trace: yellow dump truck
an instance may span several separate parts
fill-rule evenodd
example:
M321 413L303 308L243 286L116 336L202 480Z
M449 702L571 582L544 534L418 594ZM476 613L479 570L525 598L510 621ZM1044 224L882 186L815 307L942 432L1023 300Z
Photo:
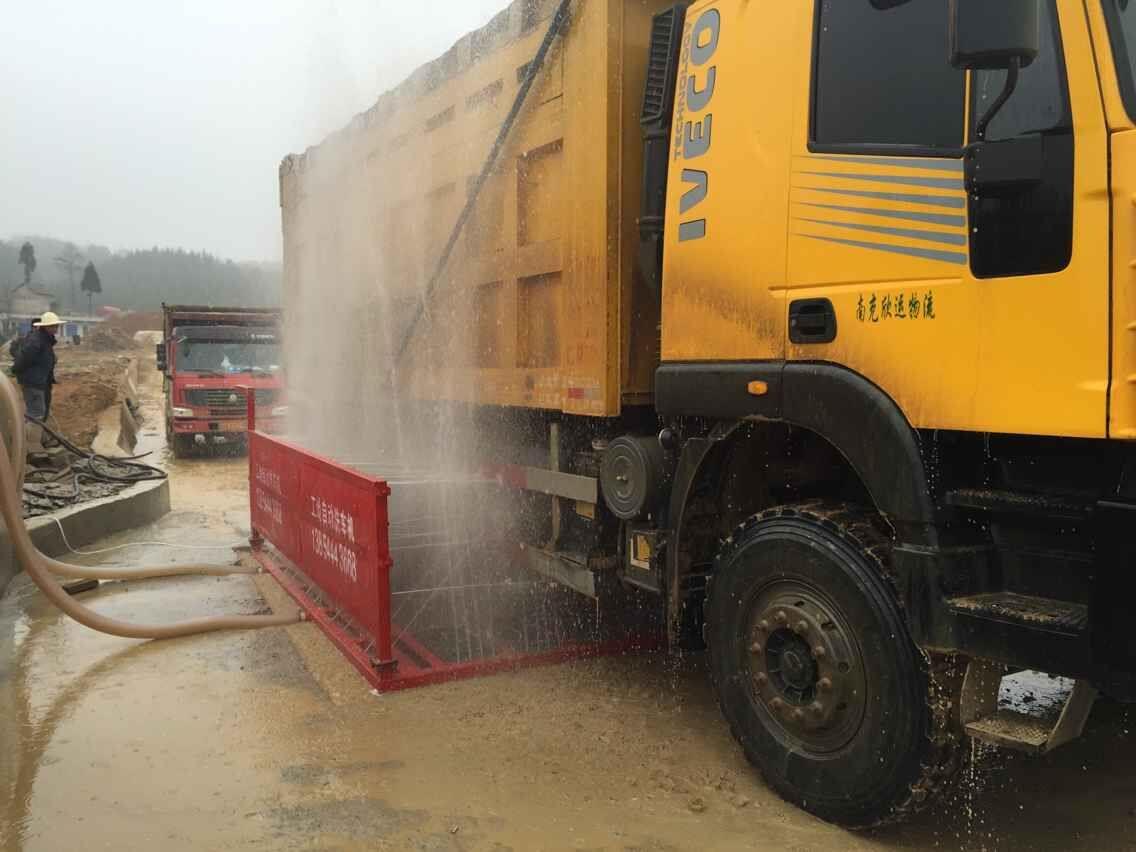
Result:
M327 257L352 258L337 286L362 294L374 317L398 318L355 375L364 388L393 376L397 395L459 407L494 428L486 456L509 465L520 511L536 516L524 552L531 565L587 594L634 587L664 611L674 645L705 642L721 707L746 754L780 793L821 817L856 827L904 817L945 788L960 763L966 736L1039 754L1080 735L1098 693L1136 702L1136 635L1131 628L1136 504L1136 7L1125 0L628 0L518 1L318 147L286 159L281 170L288 322L306 323ZM1003 677L1030 668L1068 679L1062 713L1044 725L998 703Z

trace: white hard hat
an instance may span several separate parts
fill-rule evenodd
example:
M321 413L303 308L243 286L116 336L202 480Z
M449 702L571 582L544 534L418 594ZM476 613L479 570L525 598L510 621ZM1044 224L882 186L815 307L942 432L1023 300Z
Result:
M44 327L55 327L65 324L55 312L48 311L42 315L40 321L33 323L33 326L37 328Z

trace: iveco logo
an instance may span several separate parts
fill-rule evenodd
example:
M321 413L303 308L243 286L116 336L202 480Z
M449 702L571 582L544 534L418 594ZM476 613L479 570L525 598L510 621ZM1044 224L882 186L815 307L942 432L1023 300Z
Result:
M716 86L717 65L709 65L717 50L721 31L721 13L716 9L709 9L700 16L686 37L686 49L680 74L677 131L674 147L675 157L691 163L707 154L711 147L713 114L709 112ZM704 239L707 233L707 221L705 216L697 216L710 191L709 173L704 169L683 168L681 178L686 188L680 197L679 214L686 219L679 223L679 242ZM705 112L700 120L686 120L686 115ZM697 218L689 217L692 212Z
M240 402L239 397L235 394L231 394L228 399L229 404L236 404Z

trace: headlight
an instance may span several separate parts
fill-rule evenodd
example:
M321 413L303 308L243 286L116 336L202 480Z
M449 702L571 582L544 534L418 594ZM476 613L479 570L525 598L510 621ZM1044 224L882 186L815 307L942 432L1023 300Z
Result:
M286 405L272 407L271 416L275 418L278 417L287 417L290 408Z
M192 408L172 407L172 414L174 418L191 418L195 415Z

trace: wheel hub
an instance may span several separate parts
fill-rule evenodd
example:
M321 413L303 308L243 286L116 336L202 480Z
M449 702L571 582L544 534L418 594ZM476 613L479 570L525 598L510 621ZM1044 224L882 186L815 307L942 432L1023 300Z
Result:
M766 655L767 667L776 686L786 695L799 696L801 700L807 700L814 695L818 676L818 666L807 643L800 637L788 631L779 630L772 635L767 644Z
M748 659L753 698L783 729L814 751L835 750L849 741L861 722L866 703L864 669L857 644L834 607L821 594L797 582L782 582L764 590L753 602L748 627Z

